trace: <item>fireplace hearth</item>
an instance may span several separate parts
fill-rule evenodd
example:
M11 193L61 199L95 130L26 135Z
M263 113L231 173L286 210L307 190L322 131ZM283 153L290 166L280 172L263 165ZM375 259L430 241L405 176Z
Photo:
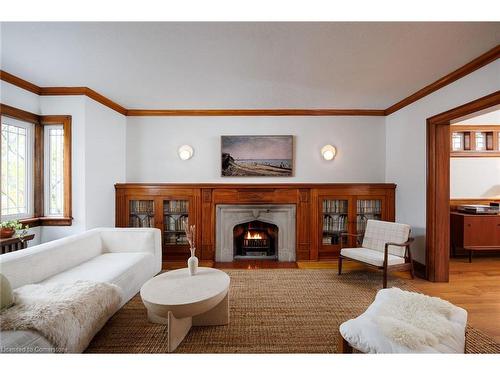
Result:
M277 251L278 229L276 225L257 220L254 220L249 222L236 225L233 230L234 259L277 259Z

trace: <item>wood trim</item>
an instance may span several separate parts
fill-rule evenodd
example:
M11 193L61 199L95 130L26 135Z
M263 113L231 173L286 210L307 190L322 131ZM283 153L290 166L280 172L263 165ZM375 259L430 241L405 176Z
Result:
M41 89L40 87L32 83L11 74L2 70L0 70L0 80L6 82L23 89L31 92L35 94L40 95Z
M27 225L31 228L41 226L71 226L73 218L71 217L45 217L37 217L19 220L22 224Z
M500 104L500 90L427 119L427 201L426 206L427 210L426 217L426 271L427 277L430 281L447 282L449 278L450 221L450 162L450 122L455 119Z
M450 157L452 158L475 157L500 157L500 151L496 151L492 150L490 151L454 151L450 152Z
M85 95L125 116L387 116L408 105L444 87L494 61L500 57L500 44L454 71L389 107L385 109L128 109L87 87L40 87L4 71L0 70L0 80L7 82L39 95Z
M157 110L141 109L129 109L126 113L127 116L385 116L384 110L372 109L161 109Z
M127 109L115 102L111 100L99 93L87 87L42 87L39 95L45 96L84 95L123 115L126 115Z
M34 150L34 166L33 170L34 176L34 216L39 217L43 216L44 194L44 129L43 124L39 123L35 125Z
M40 122L40 116L36 114L16 108L5 104L0 104L0 115L17 119L25 121L31 123L36 124Z
M500 125L450 125L450 132L456 132L477 131L492 132L499 131L500 133Z
M268 189L281 189L285 188L290 189L309 189L316 188L320 189L341 188L357 188L356 194L361 195L365 193L359 193L360 190L369 191L376 189L385 189L390 188L394 189L397 185L393 183L276 183L272 184L268 183L201 183L115 183L115 189L124 189L137 188L141 189L148 188L159 188L182 189L196 188L217 189L236 189L244 193L248 189L258 191L266 190L270 193L275 192ZM209 199L213 201L213 195Z
M486 65L494 61L500 57L500 45L498 45L466 64L436 81L428 85L409 96L389 107L385 111L385 116L389 115L430 94L481 68Z

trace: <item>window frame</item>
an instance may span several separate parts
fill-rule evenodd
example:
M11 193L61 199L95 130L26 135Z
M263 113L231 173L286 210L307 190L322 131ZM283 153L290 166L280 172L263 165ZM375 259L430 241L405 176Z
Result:
M38 115L13 107L4 104L0 104L0 117L6 117L28 122L34 124L33 139L34 143L33 152L33 169L32 173L33 179L33 213L32 217L19 220L24 224L31 226L71 226L73 218L72 215L72 191L71 146L72 141L71 132L71 116L67 115ZM45 164L44 143L44 127L51 125L62 125L64 130L64 154L63 165L64 189L63 216L45 216L44 205L45 196L44 191L45 182L44 169Z
M25 190L26 212L24 213L2 215L2 220L20 220L32 217L34 213L34 161L34 143L35 125L29 121L22 120L7 116L1 119L1 124L5 124L10 126L24 128L26 131L26 173Z
M500 125L450 125L450 157L500 157ZM453 150L453 133L463 133L464 141L462 150ZM485 149L476 150L476 133L485 133L484 137ZM466 139L467 135L469 138L468 143ZM488 145L492 145L490 149L488 149ZM489 133L493 133L491 137L489 135ZM490 138L491 142L488 142Z
M60 217L64 216L64 188L65 182L63 177L62 205L62 215L50 213L50 186L52 177L51 168L51 162L50 158L51 150L50 130L56 129L58 130L62 130L64 135L64 126L61 124L55 124L51 125L45 125L44 128L44 195L44 213L45 217ZM61 168L63 175L64 173L64 156L63 158L63 164ZM64 141L63 143L63 153L64 151Z

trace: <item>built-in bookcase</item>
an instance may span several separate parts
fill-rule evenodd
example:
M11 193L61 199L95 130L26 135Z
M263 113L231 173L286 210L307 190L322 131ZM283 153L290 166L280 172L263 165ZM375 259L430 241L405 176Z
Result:
M190 257L189 247L183 229L183 222L196 226L196 254L201 261L216 261L217 241L217 214L219 205L251 204L296 205L295 225L295 253L297 261L309 261L334 259L338 256L342 243L343 233L350 234L343 246L355 247L360 244L355 239L355 235L364 233L367 219L394 221L395 215L395 185L390 183L288 184L155 184L116 184L116 226L121 227L154 227L160 231L163 250L163 261L185 261Z

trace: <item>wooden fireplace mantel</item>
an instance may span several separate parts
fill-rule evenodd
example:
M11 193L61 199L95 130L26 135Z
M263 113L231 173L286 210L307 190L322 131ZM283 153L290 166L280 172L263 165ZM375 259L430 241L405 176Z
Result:
M185 259L190 254L187 246L168 243L167 226L167 202L178 200L187 202L189 223L197 226L197 256L203 260L215 260L216 206L220 204L296 204L296 260L311 260L328 259L337 257L340 249L339 245L323 244L324 215L323 210L325 200L343 200L347 202L347 231L354 233L358 232L357 201L362 200L376 200L380 202L380 219L394 222L395 216L395 183L268 183L256 184L202 183L198 184L192 183L173 184L169 183L120 183L115 185L116 195L116 226L120 227L135 226L131 218L133 201L149 201L151 208L149 224L163 231L163 260Z

